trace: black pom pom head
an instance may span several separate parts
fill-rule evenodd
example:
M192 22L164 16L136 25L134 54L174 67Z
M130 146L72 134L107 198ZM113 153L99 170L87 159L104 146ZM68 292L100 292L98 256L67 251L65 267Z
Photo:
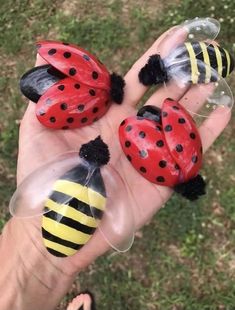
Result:
M180 194L186 198L191 201L195 200L199 198L199 196L203 195L206 193L205 190L206 184L204 180L201 176L202 175L197 175L197 176L191 179L187 182L178 184L174 188L175 191Z
M150 57L147 64L140 70L139 75L139 81L143 84L147 86L149 86L159 84L168 81L167 74L164 64L163 60L162 60L160 55L156 54L151 56Z
M121 76L114 73L113 72L110 76L111 83L111 87L110 94L111 98L115 103L120 104L121 104L123 100L124 94L125 81L124 80Z
M104 143L100 136L97 137L97 138L87 143L82 145L79 152L79 156L90 164L94 165L98 167L105 165L109 162L110 158L110 155L109 150L107 144Z

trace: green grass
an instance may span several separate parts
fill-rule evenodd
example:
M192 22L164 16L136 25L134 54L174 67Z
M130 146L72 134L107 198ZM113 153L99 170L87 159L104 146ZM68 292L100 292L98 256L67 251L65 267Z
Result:
M157 309L194 310L233 310L235 306L235 261L234 256L235 228L235 191L234 187L235 173L235 119L234 114L230 125L207 154L203 173L208 179L208 195L193 204L175 195L167 204L142 231L138 236L133 247L127 254L111 257L107 255L99 259L78 277L82 290L88 288L96 294L98 309L153 310ZM141 2L132 0L128 1L109 0L89 1L82 0L74 1L50 1L38 0L26 1L0 0L0 60L2 64L0 82L1 99L0 130L0 195L1 199L0 230L8 218L7 206L15 185L15 178L18 131L18 124L26 105L18 90L18 80L21 74L33 65L35 53L33 46L35 41L42 38L61 39L76 43L93 52L109 67L110 71L126 72L131 65L164 30L187 19L198 16L213 16L222 20L222 29L219 37L222 42L231 49L234 43L233 19L235 20L235 1L210 0L206 2L186 0L180 1L172 1L166 4L156 1ZM75 285L58 308L64 310L68 301L78 293ZM233 86L235 79L230 79Z

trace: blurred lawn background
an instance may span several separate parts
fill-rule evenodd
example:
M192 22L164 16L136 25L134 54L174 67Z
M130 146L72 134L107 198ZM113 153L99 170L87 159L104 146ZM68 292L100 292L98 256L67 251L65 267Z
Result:
M189 203L175 195L168 203L143 230L137 233L135 244L126 255L108 256L102 257L79 276L82 291L88 288L96 294L98 309L107 310L173 309L178 310L185 309L194 310L235 309L235 253L234 249L235 239L235 112L230 124L205 157L205 163L203 173L208 182L208 194L196 203ZM201 0L195 1L189 0L177 1L103 0L94 1L88 0L56 0L52 1L40 0L0 0L0 61L1 65L0 86L1 95L0 100L1 107L0 120L0 230L9 217L8 204L15 187L15 176L19 122L23 114L26 104L18 89L18 81L21 74L33 66L35 59L34 42L39 39L60 39L78 44L98 55L111 71L116 71L124 74L132 64L149 46L166 29L187 19L199 16L211 16L220 20L222 27L218 40L232 51L235 46L234 24L235 18L235 2L230 0ZM64 310L68 301L79 292L80 286L78 280L57 310ZM229 81L234 90L235 80L232 76Z

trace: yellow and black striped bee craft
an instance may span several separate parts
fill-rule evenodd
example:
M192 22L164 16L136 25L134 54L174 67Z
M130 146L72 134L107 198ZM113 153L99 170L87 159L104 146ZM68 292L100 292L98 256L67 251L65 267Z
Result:
M231 90L225 79L234 70L234 61L231 54L225 49L215 44L214 41L220 30L220 25L218 21L212 18L195 18L173 28L165 34L159 44L157 53L150 56L148 61L141 69L138 75L140 82L147 86L155 85L170 82L177 86L181 99L181 103L186 105L186 109L200 116L206 117L210 115L218 108L220 108L220 113L214 113L212 117L218 117L232 109L234 102L233 95ZM193 89L204 96L204 104L200 104L199 100L195 95L194 104L187 104L187 88L192 85L197 87ZM209 83L213 84L205 87Z
M99 137L94 140L86 144L82 145L79 155L84 161L63 175L54 183L52 191L45 203L45 212L42 219L42 233L44 245L51 254L60 257L70 256L76 253L83 245L87 243L96 229L105 209L106 201L106 192L105 187L100 170L101 166L107 164L109 160L109 153L107 145Z
M216 19L210 18L196 18L189 20L173 28L165 34L159 44L159 52L151 56L145 66L139 71L139 79L142 84L149 85L159 84L173 80L180 85L189 83L192 84L197 84L215 82L228 76L234 70L234 62L232 57L227 50L213 43L220 30L220 23ZM163 58L159 53L164 54ZM229 88L223 85L222 88ZM225 91L229 95L230 91ZM177 46L177 41L179 42Z
M158 54L150 56L148 63L140 70L139 77L140 81L145 85L152 85L167 82L172 79L178 80L184 83L190 83L194 84L216 82L222 77L225 78L234 70L234 61L230 53L225 49L220 47L215 44L208 44L202 41L200 42L187 42L179 46L163 60Z

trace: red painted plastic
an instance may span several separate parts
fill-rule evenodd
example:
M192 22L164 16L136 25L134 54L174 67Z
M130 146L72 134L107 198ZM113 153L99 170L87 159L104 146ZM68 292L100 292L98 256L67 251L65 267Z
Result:
M38 52L45 61L67 76L55 84L46 91L39 100L36 107L36 114L40 122L47 127L57 129L69 129L82 127L88 125L102 117L106 113L110 106L110 75L105 66L91 54L85 50L75 45L53 41L42 41L37 43Z
M179 183L185 182L197 175L202 165L202 146L200 136L192 118L186 110L177 102L170 99L166 99L163 104L162 109L162 125L152 120L134 116L128 118L120 124L119 133L119 137L122 148L128 159L136 170L144 177L151 182L161 185L172 187Z

